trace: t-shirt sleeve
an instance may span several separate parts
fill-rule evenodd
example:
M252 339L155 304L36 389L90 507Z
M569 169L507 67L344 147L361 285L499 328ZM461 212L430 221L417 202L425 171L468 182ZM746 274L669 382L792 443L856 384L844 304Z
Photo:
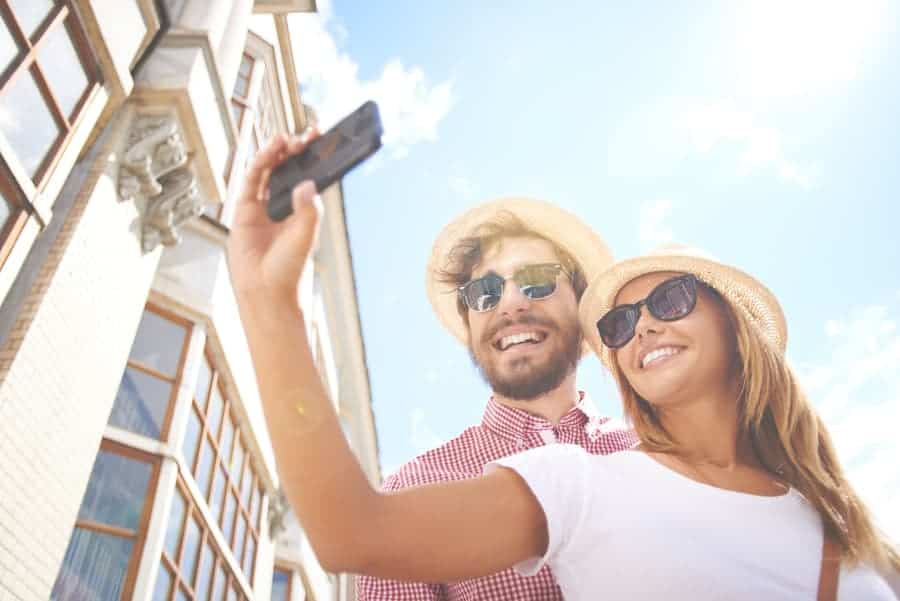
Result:
M513 567L522 576L533 576L546 564L559 561L572 537L578 532L578 527L585 513L585 503L587 498L592 456L578 446L566 444L553 444L530 450L494 461L485 466L484 473L489 473L501 467L512 469L523 478L537 499L544 512L548 529L548 546L543 556L530 558Z

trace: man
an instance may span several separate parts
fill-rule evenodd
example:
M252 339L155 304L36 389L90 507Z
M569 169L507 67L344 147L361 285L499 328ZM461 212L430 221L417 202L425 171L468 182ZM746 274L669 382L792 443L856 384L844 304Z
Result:
M638 442L631 431L612 427L607 418L596 415L588 397L576 388L576 366L585 349L577 315L578 302L590 278L613 261L603 241L580 220L549 203L526 199L499 199L463 214L442 231L434 246L427 273L427 294L442 324L468 348L473 361L493 391L480 425L473 426L451 441L416 458L384 481L386 491L437 482L466 479L481 475L485 463L534 447L556 443L576 444L593 453L605 454L629 448ZM480 579L453 583L407 583L359 577L357 591L360 601L413 600L562 600L550 570L545 567L537 576L524 578L509 570Z

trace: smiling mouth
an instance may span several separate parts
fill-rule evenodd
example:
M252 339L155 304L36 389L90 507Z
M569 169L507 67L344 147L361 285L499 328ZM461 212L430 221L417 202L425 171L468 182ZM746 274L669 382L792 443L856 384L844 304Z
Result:
M684 347L672 346L665 346L653 350L642 357L640 363L641 369L645 369L659 362L664 361L671 357L681 353Z
M547 338L547 334L538 332L523 332L502 337L497 341L493 345L495 349L504 352L512 348L527 345L536 345L541 343Z

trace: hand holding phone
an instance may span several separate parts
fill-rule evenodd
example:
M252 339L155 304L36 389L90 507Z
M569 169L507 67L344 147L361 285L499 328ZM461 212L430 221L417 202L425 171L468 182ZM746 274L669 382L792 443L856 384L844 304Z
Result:
M319 193L343 177L346 173L376 152L381 146L382 128L377 103L369 100L325 133L317 138L300 154L290 157L272 171L269 181L270 196L267 211L272 220L281 221L292 213L292 192L295 185L304 180L313 180Z

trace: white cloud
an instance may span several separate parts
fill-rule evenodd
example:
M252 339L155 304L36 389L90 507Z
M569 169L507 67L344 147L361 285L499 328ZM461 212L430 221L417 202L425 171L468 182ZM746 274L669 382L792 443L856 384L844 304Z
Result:
M820 175L819 170L812 166L802 166L788 159L783 149L781 132L776 128L757 124L753 113L739 107L736 102L724 98L693 103L675 118L675 129L685 135L695 151L705 155L721 144L732 143L738 148L739 172L746 175L768 168L772 169L775 175L786 181L798 184L807 189L815 184Z
M383 144L393 158L401 158L407 155L411 147L419 143L437 140L438 126L448 113L454 102L452 81L431 85L421 67L404 65L400 59L389 60L375 79L361 79L357 62L341 49L340 44L350 35L336 19L330 2L319 2L319 14L296 14L289 16L298 75L301 84L303 100L316 110L321 129L326 129L366 100L373 99L378 103L384 128Z
M458 164L454 164L451 168L451 173L448 180L448 187L455 198L462 200L474 200L477 194L477 187L475 183L463 170L462 166Z
M897 324L900 314L900 302L891 306L866 306L853 311L848 317L828 321L824 328L830 351L829 359L818 364L800 365L797 370L807 392L822 416L833 438L843 465L853 485L872 510L878 523L895 541L900 540L900 473L894 464L900 455L900 439L897 435L897 425L900 421L900 338Z
M639 226L639 240L644 252L673 241L673 232L667 221L672 209L671 201L663 199L645 203L640 207Z
M833 84L851 81L857 77L870 50L877 42L882 24L890 18L886 13L890 8L885 0L857 0L853 2L841 2L830 0L757 0L739 4L736 19L738 24L736 72L741 93L754 98L793 97L823 91Z
M418 407L413 409L411 414L410 429L410 442L416 454L420 454L439 446L444 442L433 430L426 422L426 415L424 409Z

